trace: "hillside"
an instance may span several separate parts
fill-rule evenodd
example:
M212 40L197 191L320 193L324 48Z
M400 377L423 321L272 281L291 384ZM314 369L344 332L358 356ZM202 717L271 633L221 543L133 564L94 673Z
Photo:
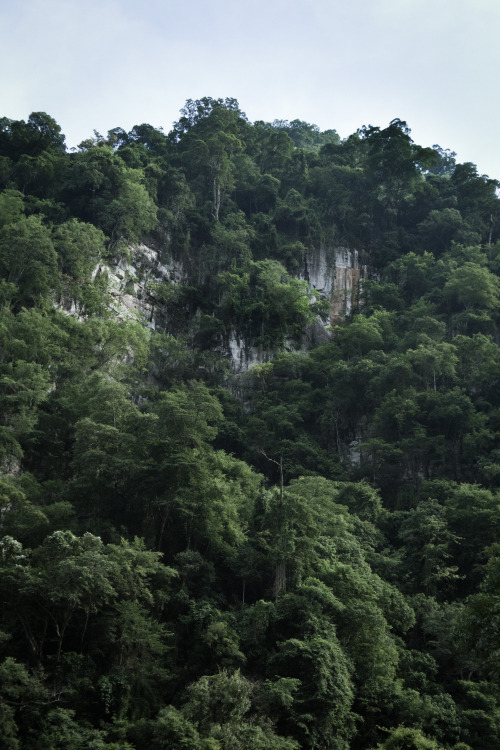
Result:
M93 137L68 152L58 123L44 113L33 113L26 122L0 119L0 591L0 746L7 749L234 750L495 750L499 747L500 463L499 315L500 209L496 183L443 147L415 145L406 122L394 119L386 128L364 126L347 139L302 121L249 122L234 99L188 101L170 134L146 124Z

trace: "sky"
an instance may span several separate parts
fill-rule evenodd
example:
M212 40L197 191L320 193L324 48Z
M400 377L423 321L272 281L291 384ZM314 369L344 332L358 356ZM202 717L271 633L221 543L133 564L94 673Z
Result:
M103 134L115 127L130 128L145 121L168 132L187 99L235 97L249 120L301 119L325 129L335 128L343 139L364 125L386 127L394 117L407 121L414 141L423 146L439 145L456 152L458 161L475 163L480 173L500 180L500 143L497 126L500 118L498 75L500 68L500 4L499 0L260 0L141 0L0 0L0 48L3 54L0 81L0 116L25 120L32 111L45 111L60 124L69 148L92 136L94 129Z

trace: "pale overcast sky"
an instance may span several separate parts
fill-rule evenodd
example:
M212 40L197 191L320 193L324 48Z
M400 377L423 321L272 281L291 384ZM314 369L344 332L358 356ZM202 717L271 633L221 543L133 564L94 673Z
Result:
M497 125L500 113L498 75L500 68L500 0L319 0L205 0L24 0L17 2L0 0L0 47L3 61L0 83L0 116L25 120L32 111L45 111L57 120L72 147L96 130L104 134L113 127L130 128L145 121L168 132L187 98L235 97L251 121L298 118L318 125L322 129L335 128L344 138L366 123L383 127L396 117L408 121L414 141L426 147L438 143L457 152L459 161L473 161L481 172L500 180L500 151Z

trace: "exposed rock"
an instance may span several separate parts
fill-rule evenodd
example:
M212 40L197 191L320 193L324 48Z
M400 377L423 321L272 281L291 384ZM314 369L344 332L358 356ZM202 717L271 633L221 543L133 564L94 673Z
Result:
M169 255L168 238L163 246L141 243L127 248L127 252L114 263L100 264L95 270L94 275L107 273L109 281L109 292L113 300L111 308L118 319L137 319L154 329L168 321L168 310L157 311L151 290L155 284L170 283L180 284L189 283L190 269L188 265ZM361 280L366 277L366 267L359 265L358 251L342 246L322 246L316 250L310 251L306 257L299 278L307 281L310 286L331 303L330 324L334 324L350 312L358 297ZM271 360L276 352L253 345L251 341L245 341L236 331L231 331L225 342L221 342L221 356L231 359L231 373L236 376L246 373L250 367ZM284 347L291 351L307 350L330 339L330 332L319 318L304 331L301 341L287 341ZM59 307L69 314L80 315L76 305L73 300L64 300Z
M358 252L344 246L328 247L322 246L318 249L308 254L305 259L304 268L301 273L300 277L308 281L311 287L318 291L322 297L330 300L331 304L330 323L334 323L349 313L358 300L360 280L366 277L367 269L359 264Z

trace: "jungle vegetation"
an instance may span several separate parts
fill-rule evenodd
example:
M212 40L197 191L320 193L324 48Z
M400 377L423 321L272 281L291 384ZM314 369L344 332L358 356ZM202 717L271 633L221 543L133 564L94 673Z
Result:
M496 183L446 148L415 145L406 122L396 119L386 127L365 126L346 139L300 120L249 123L235 99L189 100L169 134L143 123L126 132L118 127L67 151L60 127L47 113L33 113L26 122L0 118L0 744L6 750L455 750L496 750L500 745L500 363L499 337L500 209ZM155 307L155 328L115 312L107 268L142 241L153 243L186 269L188 281L151 284L146 293ZM328 321L329 304L297 278L305 256L320 247L352 247L369 270L350 316ZM244 401L235 390L223 344L233 332L274 354L243 377ZM307 351L290 345L319 317L331 328L329 339Z

